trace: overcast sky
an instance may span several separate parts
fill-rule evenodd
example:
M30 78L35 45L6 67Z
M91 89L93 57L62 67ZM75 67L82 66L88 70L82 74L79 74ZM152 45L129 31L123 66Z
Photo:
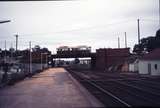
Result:
M13 2L0 2L0 20L6 20L10 19L12 21L9 23L0 24L0 48L4 49L4 41L7 40L7 48L11 47L11 43L15 48L15 39L14 35L17 34L19 35L19 49L24 49L28 48L29 41L32 41L33 46L38 44L42 47L46 47L50 50L55 52L55 48L59 46L66 45L72 46L81 45L87 45L91 46L93 51L98 48L117 48L117 37L120 36L121 47L124 47L124 32L127 32L128 47L132 48L137 42L137 19L140 18L141 37L154 36L156 31L159 27L158 22L158 0L77 0L75 1L47 1Z

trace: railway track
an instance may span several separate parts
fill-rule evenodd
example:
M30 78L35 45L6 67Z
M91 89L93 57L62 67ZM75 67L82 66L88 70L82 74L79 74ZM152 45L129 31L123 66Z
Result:
M145 79L147 78L139 78L141 77L134 78L128 77L121 75L122 76L105 75L105 77L103 76L105 78L100 79L101 77L97 78L99 79L93 78L84 77L84 73L77 72L70 70L68 71L78 80L94 95L105 105L111 107L135 107L159 107L160 105L159 101L160 99L160 91L159 93L160 88L155 85L148 85L149 82L151 82L151 81L145 82ZM100 74L99 76L101 76Z
M121 75L118 77L115 78L117 79L113 78L109 78L113 76L113 75L111 76L110 74L109 77L106 73L105 76L108 76L106 77L111 79L109 80L107 78L107 81L112 81L119 83L121 82L122 83L126 85L126 86L130 86L134 88L136 88L140 90L142 89L142 91L144 91L154 95L159 95L160 97L160 83L159 83L160 79L152 78L150 78L138 76L134 77L136 76L133 77L132 75L132 77L127 75ZM157 81L158 79L159 81Z
M107 107L131 107L131 105L122 100L110 92L104 89L95 83L89 80L82 77L75 72L70 70L69 72L78 80L79 80L81 84L82 84L94 95Z
M122 83L112 81L104 82L97 82L95 81L96 84L100 86L106 90L110 91L112 93L122 99L126 102L131 104L133 106L160 106L159 101L155 100L160 97L156 94L153 95L151 91L151 93L147 91L147 92L143 89L137 88L139 87L134 87L134 86L132 87L131 85L127 85Z

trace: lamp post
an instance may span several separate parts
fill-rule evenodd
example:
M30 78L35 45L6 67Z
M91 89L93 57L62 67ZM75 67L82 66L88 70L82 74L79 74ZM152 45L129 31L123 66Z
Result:
M32 51L31 46L31 40L29 43L29 73L32 74L32 54L31 49Z
M41 71L42 69L42 52L41 54Z
M46 53L46 67L48 67L48 61L47 63L48 59L48 55Z
M160 0L159 1L159 28L160 26Z
M5 64L7 60L6 57L7 56L6 51L7 50L6 47L6 39L5 42L5 53L4 58Z
M1 19L0 24L11 22L11 20L2 20ZM5 53L4 60L6 63L6 39L5 42Z

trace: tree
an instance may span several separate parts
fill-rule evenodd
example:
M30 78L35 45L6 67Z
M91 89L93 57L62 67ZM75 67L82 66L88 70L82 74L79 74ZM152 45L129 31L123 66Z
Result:
M140 54L144 53L149 52L157 48L160 48L160 29L156 32L156 36L150 36L146 38L142 38L140 44L136 44L134 47L133 52L138 53L136 54Z
M49 48L42 48L38 45L35 45L33 49L32 47L33 52L44 53L52 54L51 53L48 49Z
M40 52L41 48L39 45L35 45L33 49L32 47L33 52Z
M42 47L41 52L45 53L49 53L50 51L49 52L48 48L43 48Z
M11 52L15 52L15 49L11 47L9 50Z
M160 39L160 28L156 33L156 37L159 37Z

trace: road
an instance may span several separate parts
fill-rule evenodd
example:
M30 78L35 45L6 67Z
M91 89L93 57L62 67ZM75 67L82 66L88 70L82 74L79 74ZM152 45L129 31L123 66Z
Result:
M65 108L88 107L93 107L91 104L77 87L74 83L69 77L66 71L62 68L50 68L52 69L45 70L45 71L33 76L32 78L28 78L20 82L19 82L12 86L8 86L1 89L0 90L0 108Z

